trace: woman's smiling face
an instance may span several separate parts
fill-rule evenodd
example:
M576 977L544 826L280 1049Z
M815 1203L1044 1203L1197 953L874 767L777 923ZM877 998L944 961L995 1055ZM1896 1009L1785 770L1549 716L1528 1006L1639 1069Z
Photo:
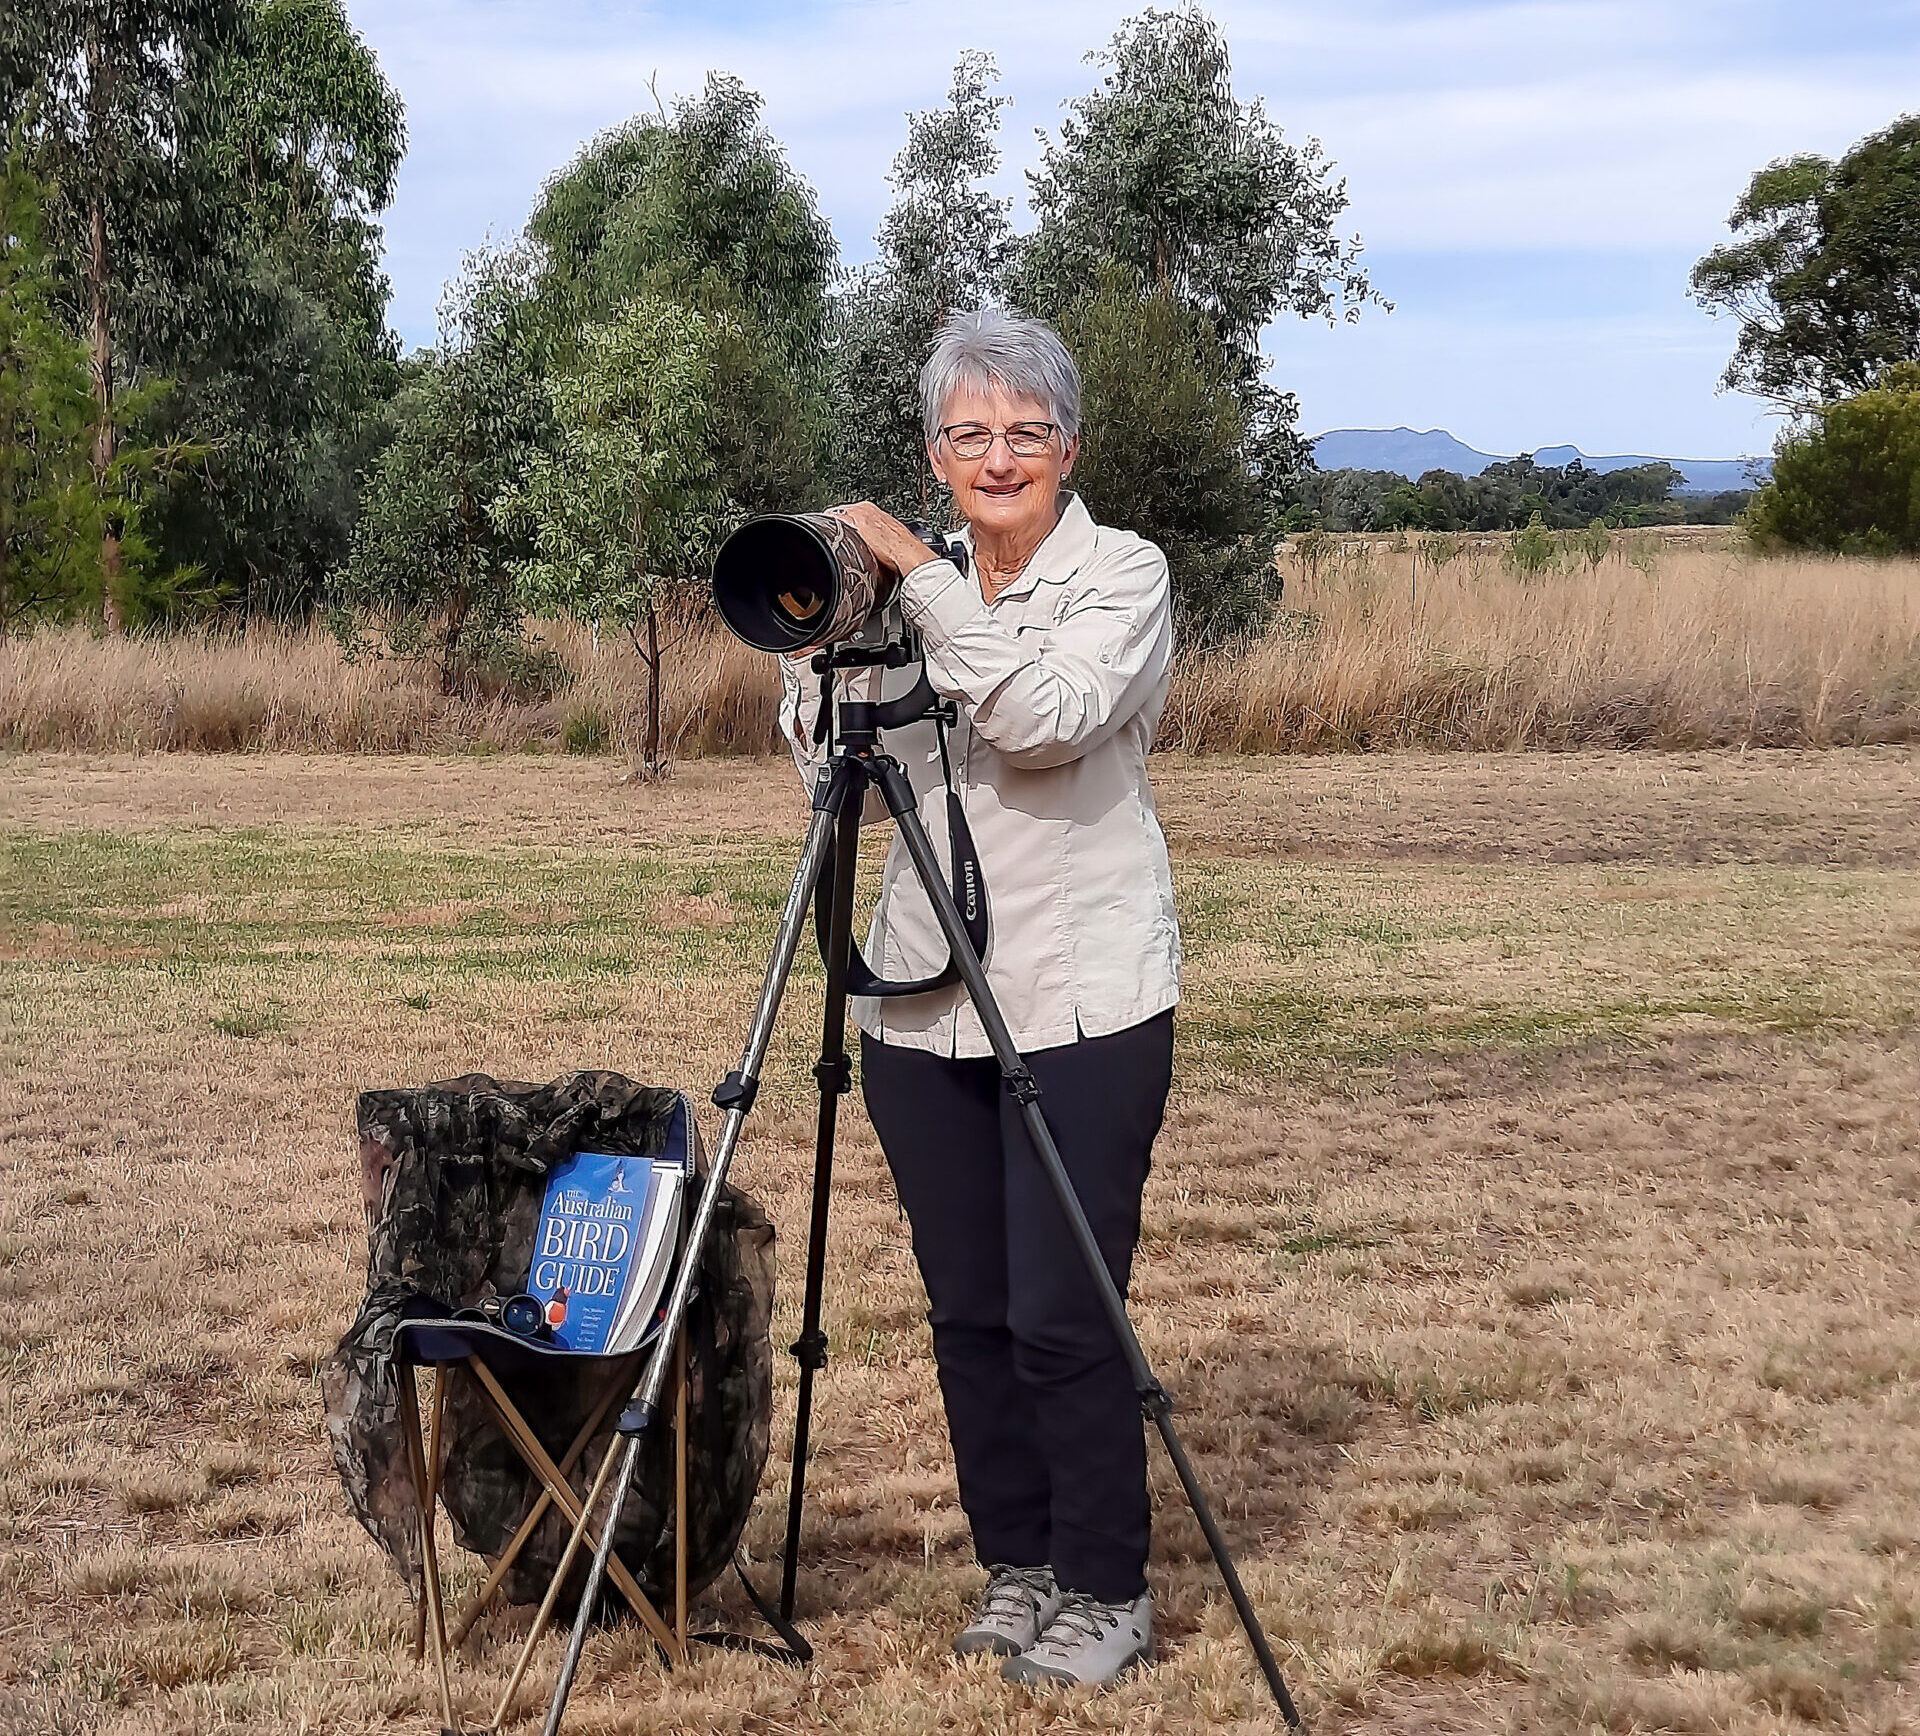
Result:
M1056 430L1044 451L1033 455L1014 454L1005 438L995 438L984 457L969 460L955 455L947 438L937 438L927 449L935 474L951 488L957 509L975 532L1035 547L1055 525L1059 488L1070 471L1077 444ZM1040 401L993 386L985 390L963 385L950 394L941 417L942 429L968 423L1000 432L1022 425L1053 421Z

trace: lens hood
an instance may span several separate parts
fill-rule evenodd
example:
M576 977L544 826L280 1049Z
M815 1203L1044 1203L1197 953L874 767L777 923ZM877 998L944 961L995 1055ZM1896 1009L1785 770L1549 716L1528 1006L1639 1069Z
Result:
M721 546L712 575L714 605L731 631L750 647L779 654L790 654L840 642L857 633L873 613L887 605L898 585L897 576L885 570L852 525L829 513L759 515L745 521Z

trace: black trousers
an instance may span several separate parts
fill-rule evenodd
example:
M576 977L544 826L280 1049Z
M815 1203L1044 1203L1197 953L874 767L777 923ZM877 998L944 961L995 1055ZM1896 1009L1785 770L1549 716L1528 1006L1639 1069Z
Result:
M1117 1340L994 1059L954 1059L862 1038L865 1102L893 1173L931 1305L929 1317L963 1504L982 1564L1052 1565L1061 1585L1107 1602L1131 1601L1144 1591L1150 1528L1143 1415ZM1139 1232L1142 1193L1171 1082L1172 1011L1121 1032L1027 1055L1051 1129L1116 1284L1125 1292Z

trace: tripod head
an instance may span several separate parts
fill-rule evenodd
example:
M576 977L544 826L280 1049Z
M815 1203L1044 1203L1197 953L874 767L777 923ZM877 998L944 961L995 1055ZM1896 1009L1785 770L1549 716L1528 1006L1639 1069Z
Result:
M829 720L833 722L832 736L844 752L869 753L877 749L879 732L925 721L935 722L943 731L957 722L957 707L934 691L926 675L923 650L917 633L903 624L879 645L863 645L854 640L828 647L814 656L810 665L821 677L820 739ZM835 705L834 680L839 672L878 668L896 669L917 665L919 676L909 692L890 700L860 701L842 698Z

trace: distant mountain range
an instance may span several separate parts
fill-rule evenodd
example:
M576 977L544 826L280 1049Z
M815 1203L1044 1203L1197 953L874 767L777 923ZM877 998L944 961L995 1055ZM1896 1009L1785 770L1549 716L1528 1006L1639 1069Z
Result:
M1472 477L1503 458L1478 451L1441 429L1419 431L1403 427L1385 430L1343 429L1328 431L1312 441L1316 463L1323 470L1352 468L1394 472L1415 480L1428 470L1441 469ZM1588 456L1570 444L1538 449L1530 455L1540 466L1564 466L1576 458L1589 470L1606 471L1659 462L1671 463L1682 475L1676 494L1707 494L1750 488L1771 475L1771 458L1691 459L1625 455Z

